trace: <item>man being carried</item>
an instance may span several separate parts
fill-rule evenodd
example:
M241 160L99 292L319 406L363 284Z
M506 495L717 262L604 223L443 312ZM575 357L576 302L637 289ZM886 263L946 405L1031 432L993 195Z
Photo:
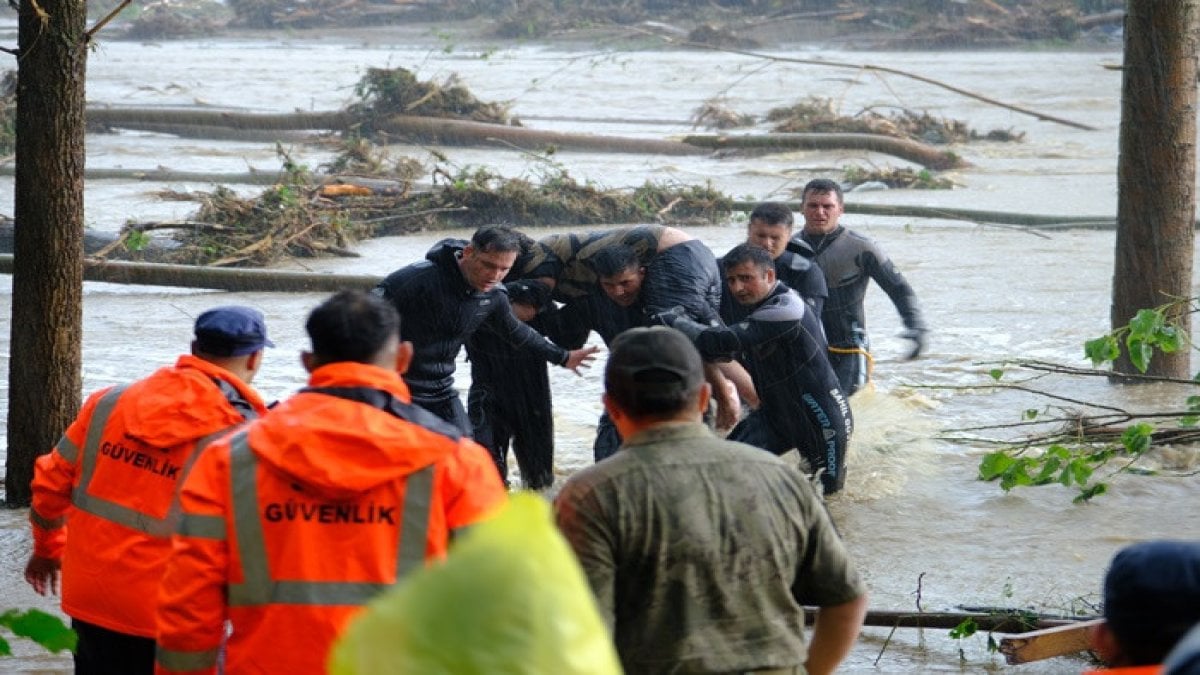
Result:
M805 476L779 459L747 445L718 439L700 421L709 396L699 353L685 336L671 328L657 326L628 330L613 341L605 372L604 406L626 440L617 454L570 477L555 501L559 526L574 550L594 592L626 672L653 675L660 673L832 673L850 650L861 628L867 605L865 589L818 496ZM811 640L805 641L804 604L819 607Z
M427 253L425 260L397 270L384 279L372 292L391 302L404 319L402 339L412 342L415 352L412 367L404 378L412 392L413 401L469 434L471 426L453 383L455 360L465 340L485 323L512 345L577 373L594 359L595 347L567 351L550 342L515 316L501 282L514 264L520 248L520 237L509 228L485 225L475 232L470 242L451 239L443 240Z
M844 209L842 189L835 181L815 178L804 187L803 196L805 225L798 239L813 250L817 264L825 274L829 295L822 312L822 321L830 347L832 364L845 393L850 396L869 380L869 341L866 330L864 300L869 282L872 278L890 298L900 314L906 329L902 335L915 343L907 358L916 359L924 349L927 329L920 312L915 293L910 285L876 243L864 236L838 224Z
M723 263L729 294L750 313L745 320L729 326L713 327L701 325L676 312L660 314L662 320L690 337L706 359L743 357L761 403L729 433L729 440L739 441L780 454L796 447L814 472L819 475L826 493L838 492L845 484L844 458L852 427L851 410L829 363L817 318L792 290L776 280L774 263L768 250L742 243L724 256Z

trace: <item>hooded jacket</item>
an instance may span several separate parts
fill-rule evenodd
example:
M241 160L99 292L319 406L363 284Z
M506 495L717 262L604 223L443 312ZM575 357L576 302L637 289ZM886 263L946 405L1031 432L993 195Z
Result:
M153 600L170 548L170 535L178 518L177 493L197 453L198 441L207 440L244 421L242 408L253 418L267 411L257 393L227 370L191 355L182 356L172 365L128 386L108 388L92 394L55 448L35 462L31 516L35 556L62 561L62 607L69 616L121 633L152 638L155 630Z
M452 533L481 519L506 499L504 487L486 450L410 403L409 390L395 372L364 364L344 362L322 366L311 373L310 386L279 405L268 416L213 445L198 462L182 492L183 519L159 594L158 672L213 672L227 619L233 628L226 646L225 673L324 673L328 650L347 622L369 599L409 571L444 556Z
M438 243L426 254L426 260L397 270L383 280L373 292L392 302L401 315L401 340L413 342L414 354L411 367L404 378L417 402L439 402L453 396L453 377L456 366L455 360L465 340L485 323L502 339L514 347L536 355L548 362L560 365L565 364L569 356L567 351L553 344L514 316L505 290L502 286L486 291L479 291L468 284L459 267L459 260L467 241L446 238Z

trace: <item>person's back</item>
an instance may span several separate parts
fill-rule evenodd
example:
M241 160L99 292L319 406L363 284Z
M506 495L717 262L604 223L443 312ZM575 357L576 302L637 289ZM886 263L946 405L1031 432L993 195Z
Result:
M148 672L152 667L155 628L153 599L171 549L170 537L179 519L178 489L201 450L224 431L267 412L263 402L248 384L261 363L262 349L268 342L260 313L247 307L219 307L205 312L196 320L192 353L134 383L108 388L92 395L52 452L38 459L32 486L34 495L31 513L35 547L25 576L38 592L45 592L48 581L52 591L61 560L63 605L81 639L76 655L76 672Z
M699 420L709 400L699 355L687 337L671 328L657 327L632 329L614 339L605 377L605 406L626 441L615 455L570 477L555 501L559 525L581 561L628 673L724 673L807 666L812 673L830 673L852 644L865 611L865 591L818 497L805 477L779 459L750 446L718 439ZM803 606L817 604L822 620L806 648Z
M328 649L343 627L370 598L406 574L444 556L453 532L474 523L505 499L504 489L487 453L448 424L409 402L409 393L399 376L411 358L411 346L400 346L395 311L382 300L362 293L342 292L315 309L307 324L315 351L304 354L310 385L276 407L265 418L213 446L199 461L181 496L185 517L160 592L158 664L161 672L211 671L227 618L234 627L226 645L225 673L253 672L322 673Z

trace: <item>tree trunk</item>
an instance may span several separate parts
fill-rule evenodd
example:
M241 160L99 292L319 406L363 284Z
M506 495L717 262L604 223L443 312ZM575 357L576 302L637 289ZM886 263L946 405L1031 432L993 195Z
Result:
M970 164L954 153L915 141L876 134L856 133L772 133L768 134L741 134L691 135L683 137L682 142L700 147L719 149L731 148L776 150L785 149L826 150L845 149L864 150L892 155L934 170L942 170L970 166Z
M79 410L81 391L83 185L84 162L86 44L86 4L75 0L21 0L19 18L14 219L22 225L14 232L14 259L9 370L5 499L8 507L27 506L31 500L30 482L36 457L49 450Z
M1197 68L1196 0L1128 0L1126 16L1118 186L1118 220L1111 317L1114 330L1126 325L1139 310L1160 306L1175 299L1190 297L1194 238ZM1148 374L1187 379L1190 375L1190 352L1186 348L1171 354L1156 353L1149 365ZM1187 307L1177 307L1167 318L1189 329ZM1113 366L1118 373L1137 372L1125 352Z

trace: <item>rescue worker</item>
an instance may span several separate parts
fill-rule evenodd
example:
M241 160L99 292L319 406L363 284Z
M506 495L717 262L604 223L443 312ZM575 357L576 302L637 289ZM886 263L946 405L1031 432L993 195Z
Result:
M301 357L310 377L308 386L273 409L271 414L212 445L199 460L181 494L183 517L159 592L157 672L215 673L226 621L232 623L224 654L224 674L283 673L290 675L325 672L329 648L348 622L370 599L408 573L444 556L453 534L485 517L506 499L506 493L488 453L449 424L414 404L401 377L413 358L413 345L400 342L401 319L390 303L363 291L342 291L314 308L305 325L313 347Z
M843 488L845 479L844 459L852 427L851 410L827 357L826 346L817 317L796 293L775 278L775 268L769 250L743 243L724 256L724 269L730 294L750 311L747 319L727 327L708 327L691 320L680 310L659 315L663 321L689 336L705 358L740 357L747 365L761 404L733 428L727 438L759 447L779 455L795 447L805 459L811 471L818 473L827 495Z
M30 516L34 546L24 577L38 594L56 593L61 567L63 608L79 638L74 658L76 673L138 674L154 672L155 596L171 547L170 537L179 518L178 493L200 450L228 429L267 412L263 402L249 385L262 363L264 346L271 346L261 312L248 307L226 305L203 312L195 322L190 354L132 384L107 388L92 394L52 451L36 460Z
M900 335L913 343L907 359L917 359L925 348L928 330L922 317L914 290L877 243L865 236L838 224L844 209L844 197L840 186L831 179L813 179L803 189L804 228L794 240L812 250L814 260L825 274L829 296L822 310L822 322L830 347L830 360L846 395L852 395L870 379L870 358L864 303L869 282L873 279L888 296L901 316L905 329Z
M594 359L595 347L567 351L550 342L515 316L501 282L515 263L520 247L520 235L505 226L483 226L475 232L470 242L453 239L442 240L427 253L426 260L404 267L387 276L372 292L390 302L404 318L403 339L412 343L415 350L412 368L404 377L415 403L455 425L465 434L471 433L471 425L454 385L455 360L465 340L486 323L504 340L523 351L576 372Z
M758 246L768 251L773 259L776 278L798 294L819 318L828 295L828 289L823 272L812 259L813 252L804 241L793 240L794 213L784 204L779 202L762 202L753 208L748 221L746 243ZM728 324L736 323L746 317L751 308L738 302L732 295L727 284L722 290L720 311L722 319Z

